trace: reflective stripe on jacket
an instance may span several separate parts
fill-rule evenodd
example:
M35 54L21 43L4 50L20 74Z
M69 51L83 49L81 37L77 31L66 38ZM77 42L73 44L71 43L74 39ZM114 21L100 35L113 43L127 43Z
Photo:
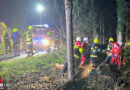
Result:
M81 57L80 48L80 41L76 41L74 48L74 57L76 58L80 58Z
M78 55L74 54L74 57L78 59L80 58Z
M112 48L113 44L114 43L109 43L107 47L107 51L108 51L107 55L111 55L110 52Z
M81 43L80 53L86 55L87 49L88 51L87 42L82 42L84 43Z
M32 35L30 31L27 31L26 36L26 40L27 44L32 44Z
M98 47L97 44L93 43L91 47L90 57L95 58L97 58L97 51Z

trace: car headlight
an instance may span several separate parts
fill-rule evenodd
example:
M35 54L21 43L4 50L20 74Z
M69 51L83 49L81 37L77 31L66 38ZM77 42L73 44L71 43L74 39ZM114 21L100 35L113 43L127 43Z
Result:
M49 40L45 39L41 40L41 42L45 45L49 45Z

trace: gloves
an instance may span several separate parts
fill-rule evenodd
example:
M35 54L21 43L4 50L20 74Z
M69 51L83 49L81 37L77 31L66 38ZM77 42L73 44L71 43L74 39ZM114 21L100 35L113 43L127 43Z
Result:
M93 51L94 52L96 52L95 48Z

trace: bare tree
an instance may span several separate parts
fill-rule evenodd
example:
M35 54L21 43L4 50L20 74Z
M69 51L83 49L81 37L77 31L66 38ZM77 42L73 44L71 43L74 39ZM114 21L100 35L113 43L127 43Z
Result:
M73 71L74 73L73 62L73 37L72 22L72 0L64 0L65 8L66 21L66 25L67 37L67 53L68 67L68 76L69 80L73 80L73 73L74 75Z

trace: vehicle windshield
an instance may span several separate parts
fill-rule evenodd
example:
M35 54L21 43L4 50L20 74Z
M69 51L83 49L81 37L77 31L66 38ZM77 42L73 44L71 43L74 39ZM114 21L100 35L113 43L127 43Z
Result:
M34 28L33 31L33 33L38 34L46 34L48 30L43 28Z

